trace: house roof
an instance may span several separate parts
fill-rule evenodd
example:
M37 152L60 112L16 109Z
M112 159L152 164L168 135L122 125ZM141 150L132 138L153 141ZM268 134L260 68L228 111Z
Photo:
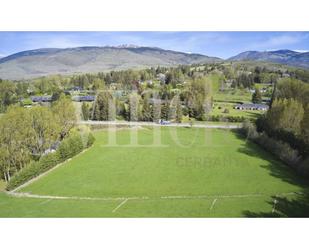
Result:
M50 102L52 99L52 97L50 96L32 96L31 99L33 102Z
M250 108L266 109L270 108L269 107L268 105L262 104L255 104L251 103L253 104L239 104L234 107Z
M95 100L95 96L91 95L86 95L88 96L74 96L71 98L75 101L93 101Z

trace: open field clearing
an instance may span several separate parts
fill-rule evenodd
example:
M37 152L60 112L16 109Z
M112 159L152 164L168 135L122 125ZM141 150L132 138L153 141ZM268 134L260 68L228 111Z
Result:
M236 116L243 117L249 119L255 119L257 118L264 113L266 113L264 111L254 110L242 110L234 109L234 105L236 104L228 103L223 103L217 102L214 106L214 107L210 113L212 115L222 115L223 117L230 116Z
M96 141L93 147L51 172L47 175L17 191L16 196L0 193L0 217L211 217L278 216L290 215L295 216L305 215L305 208L294 209L295 213L287 213L284 209L289 202L298 200L307 189L304 181L293 174L287 167L254 144L246 141L233 131L218 129L204 129L164 127L159 128L161 143L154 143L153 138L155 132L154 128L145 127L138 130L122 130L110 132L104 131L95 132ZM115 135L117 145L110 146L109 136ZM132 146L131 134L138 136L136 144Z
M230 92L218 92L214 94L214 99L215 101L232 102L236 103L237 102L251 102L251 98L252 98L251 94L248 92L244 92L237 90Z

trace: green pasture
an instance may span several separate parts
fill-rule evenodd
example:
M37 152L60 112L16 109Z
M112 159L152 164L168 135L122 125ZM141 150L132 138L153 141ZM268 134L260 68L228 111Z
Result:
M304 180L298 177L279 161L256 145L245 140L236 133L231 130L164 127L157 129L144 128L137 130L101 131L95 132L96 141L93 147L69 161L42 178L23 188L18 192L41 196L42 198L8 196L6 193L0 193L0 217L6 217L239 217L302 216L306 215L307 209L303 204L303 193L308 189ZM294 202L298 203L298 209L289 209L289 205ZM66 197L70 199L54 199L53 197Z

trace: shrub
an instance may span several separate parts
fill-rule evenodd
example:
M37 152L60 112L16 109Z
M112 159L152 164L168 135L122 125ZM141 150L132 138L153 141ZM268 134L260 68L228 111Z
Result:
M272 139L280 140L284 142L289 144L292 148L298 151L303 157L307 157L309 154L309 144L306 143L300 136L296 135L292 132L281 129L273 129L269 124L265 116L262 116L256 120L257 131L260 133L262 132L266 132L268 136L274 138Z
M299 166L298 170L301 174L306 176L309 177L309 157L307 158L300 163Z
M6 188L8 190L12 190L43 173L52 168L58 164L78 154L86 147L90 147L94 142L95 139L91 132L86 133L87 137L88 137L86 146L83 145L81 134L74 132L61 142L56 152L50 153L41 157L38 161L33 161L31 162L12 177Z
M64 160L68 159L70 157L71 151L69 143L67 139L63 141L60 145L58 149L59 153L61 159Z
M95 139L92 133L89 133L88 137L87 146L88 147L92 146L93 142L94 144Z
M47 155L41 157L39 161L40 167L41 170L44 171L49 169L53 167L62 161L61 160L58 150L57 152L47 154Z
M229 113L230 112L229 109L225 108L223 112L224 113Z
M243 125L240 131L241 131L241 133L249 139L253 139L252 140L256 139L259 135L254 124L248 120L246 120L243 124Z
M245 117L241 116L233 116L217 115L208 115L206 119L207 121L222 122L244 122L246 120Z
M296 167L298 167L297 166L301 159L297 150L295 150L287 143L283 142L279 140L275 140L269 137L266 133L261 134L255 138L255 141L260 145L275 155L281 160L291 166Z
M290 144L280 140L271 137L265 132L261 132L259 133L256 129L255 125L249 122L244 122L242 127L241 132L244 135L249 139L256 143L262 147L266 150L273 154L288 165L293 167L299 173L303 175L309 176L309 159L303 160L298 150L294 149Z
M7 186L6 189L9 190L15 189L17 187L23 184L29 180L37 176L38 176L39 168L39 162L33 161L24 168L18 172L12 177Z

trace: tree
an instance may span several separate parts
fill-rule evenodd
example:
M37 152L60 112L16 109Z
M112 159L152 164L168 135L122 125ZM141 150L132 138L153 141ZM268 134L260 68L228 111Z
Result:
M93 83L93 87L92 85L93 90L97 91L98 90L103 90L105 86L105 84L104 79L102 79L96 78Z
M114 99L111 93L107 91L101 91L97 96L94 105L93 119L96 120L114 120L115 118L115 108Z
M34 136L33 130L30 125L31 121L30 116L28 110L21 107L10 107L7 112L0 119L0 170L6 181L9 181L11 174L19 170L24 167L30 158L31 150L31 144L33 140Z
M176 108L176 121L179 123L183 122L182 121L182 117L183 115L181 102L179 96L177 97Z
M204 119L205 115L211 110L212 103L211 92L211 82L206 78L199 78L194 80L189 84L188 89L184 90L183 94L182 95L185 104L188 108L189 116L197 119L200 120Z
M180 99L178 95L176 95L172 100L170 105L169 112L169 119L174 120L176 120L176 122L181 123L182 121L182 108Z
M161 119L166 120L168 120L169 116L168 118L169 110L169 102L167 98L166 99L162 101L162 103L160 107L161 107L160 114Z
M49 83L46 77L43 77L35 81L35 87L38 89L39 93L43 94L49 92L50 88L49 90Z
M84 120L89 120L90 114L88 106L86 102L83 102L82 105L82 116Z
M303 119L304 115L304 110L302 104L296 100L292 99L276 99L273 103L271 109L267 113L267 122L272 129L277 130L281 129L296 134L300 134L301 130L301 123Z
M130 121L138 121L138 120L140 116L140 111L139 98L140 98L138 94L136 93L132 93L129 97L129 110L128 116Z
M63 93L63 91L59 89L59 90L54 91L51 98L52 102L54 102L58 100L59 100L60 97Z
M252 95L252 102L255 103L262 103L262 96L260 91L258 87L257 88L256 86L255 91Z
M254 76L252 74L242 73L236 78L236 83L235 81L236 86L241 86L245 88L249 88L253 86L254 84Z
M170 84L174 79L173 74L169 72L166 74L165 80L165 84Z
M50 148L53 143L59 139L62 139L68 131L68 127L72 127L66 119L65 115L66 111L58 111L57 116L53 114L48 107L38 106L30 108L30 120L31 134L32 132L30 145L32 153L39 156L43 154L46 149ZM54 111L59 110L58 108L55 108Z
M59 100L54 103L52 107L52 110L54 114L55 119L53 122L55 123L55 121L57 122L60 128L60 139L62 140L69 132L74 126L76 122L76 119L75 108L73 104L71 99L67 97L63 94L62 93L59 99Z
M309 104L307 104L307 106L305 108L304 116L301 124L302 130L302 137L307 144L309 144Z
M52 108L44 106L36 106L29 109L13 106L9 107L7 111L0 119L0 169L1 175L6 181L10 180L11 175L20 170L27 164L33 156L39 157L57 141L63 138L70 130L74 122L72 119L72 115L75 117L74 112L72 113L72 104L70 100L62 96L55 104Z
M14 83L13 83L9 81L1 81L0 84L0 112L5 112L8 106L17 102L16 89Z
M277 83L276 90L274 94L274 98L285 99L293 98L293 99L297 100L305 106L309 103L309 85L299 80L289 78L287 79L282 79Z
M10 158L9 151L3 147L1 145L0 150L0 169L1 177L0 177L1 179L3 175L3 179L7 182L10 181L10 177L11 175L10 170L11 172Z
M150 102L150 99L148 95L149 94L145 94L142 100L142 108L141 119L144 121L153 121L153 110L152 106Z

